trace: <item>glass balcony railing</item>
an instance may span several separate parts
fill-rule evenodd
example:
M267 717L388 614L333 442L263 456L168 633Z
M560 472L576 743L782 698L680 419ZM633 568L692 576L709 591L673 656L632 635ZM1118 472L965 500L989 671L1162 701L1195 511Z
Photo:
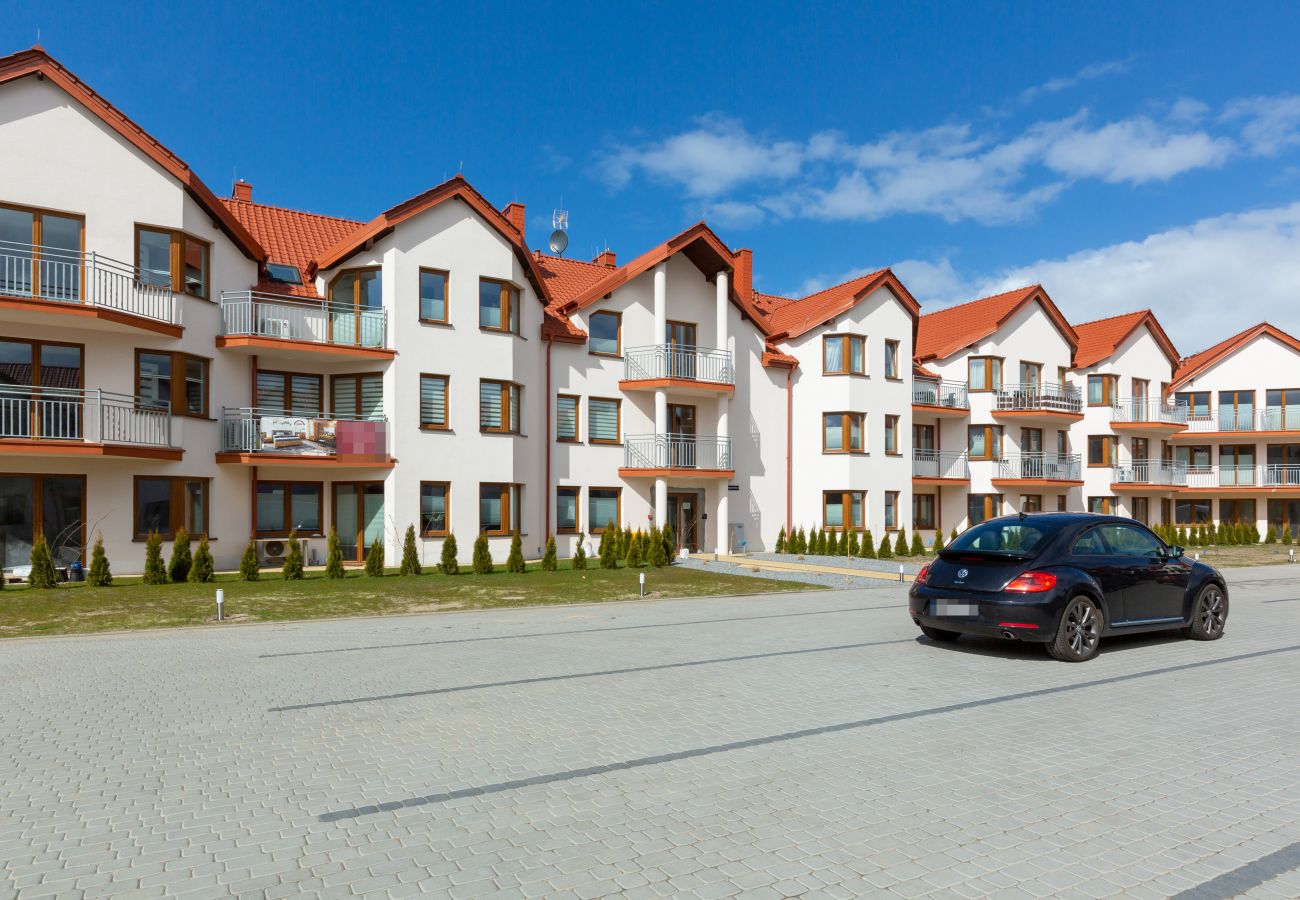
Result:
M221 424L221 446L224 453L270 454L307 459L331 458L341 463L352 462L360 464L387 461L390 455L387 421L384 417L354 418L316 414L295 414L276 409L242 408L223 408Z
M913 449L913 477L947 479L968 480L970 476L967 453L958 451L942 451Z

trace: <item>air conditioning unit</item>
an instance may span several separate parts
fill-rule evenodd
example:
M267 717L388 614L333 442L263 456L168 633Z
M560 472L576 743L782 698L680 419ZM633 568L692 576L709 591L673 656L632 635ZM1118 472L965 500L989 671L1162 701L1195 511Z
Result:
M286 319L267 319L266 323L271 336L286 339L291 338L291 332L290 321Z
M278 566L282 565L288 552L288 538L272 538L270 539L259 539L256 543L259 563L263 565Z

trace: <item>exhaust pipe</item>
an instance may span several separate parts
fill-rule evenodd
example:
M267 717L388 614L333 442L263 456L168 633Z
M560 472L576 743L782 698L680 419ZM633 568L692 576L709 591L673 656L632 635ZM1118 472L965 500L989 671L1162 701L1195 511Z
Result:
M1018 640L1017 636L1012 631L1008 630L1003 630L1002 635L1005 639L1010 640Z

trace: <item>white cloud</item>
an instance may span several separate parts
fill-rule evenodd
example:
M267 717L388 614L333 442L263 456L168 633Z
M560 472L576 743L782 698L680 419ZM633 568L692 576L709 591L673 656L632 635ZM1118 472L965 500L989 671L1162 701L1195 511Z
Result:
M1232 102L1225 109L1222 117L1225 122L1242 122L1241 131L1242 139L1253 153L1264 156L1274 156L1286 146L1300 144L1300 95L1245 98Z
M1054 78L1042 84L1028 88L1020 93L1021 102L1028 103L1045 94L1055 94L1073 87L1083 82L1126 72L1131 67L1132 59L1106 61L1086 65L1071 76Z
M1211 136L1203 131L1173 132L1142 115L1106 125L1096 129L1076 128L1058 132L1048 145L1045 157L1046 166L1059 173L1076 178L1089 177L1112 183L1125 182L1139 184L1150 181L1166 181L1175 176L1196 169L1221 166L1234 151L1234 142L1228 138Z

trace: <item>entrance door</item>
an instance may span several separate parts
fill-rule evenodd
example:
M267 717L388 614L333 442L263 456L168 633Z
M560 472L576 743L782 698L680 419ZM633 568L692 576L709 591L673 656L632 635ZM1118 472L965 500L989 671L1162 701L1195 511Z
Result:
M698 465L695 440L696 430L696 407L692 405L670 404L668 408L668 449L669 465L676 467L694 467Z
M362 562L366 551L373 542L383 536L384 504L383 482L349 482L333 484L333 520L345 561Z
M698 495L694 493L669 493L667 522L673 526L676 550L686 549L693 553L698 551Z
M695 355L697 334L695 323L669 321L666 326L665 340L668 346L668 377L687 379L694 379L696 375L696 362Z

